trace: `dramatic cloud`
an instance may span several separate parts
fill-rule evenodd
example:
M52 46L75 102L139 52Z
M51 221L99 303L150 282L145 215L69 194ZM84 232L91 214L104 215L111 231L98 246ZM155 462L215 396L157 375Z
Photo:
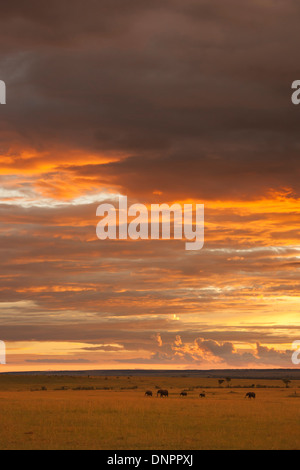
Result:
M241 350L237 350L233 343L229 342L218 342L210 339L198 338L192 343L188 343L184 344L179 335L172 344L168 344L163 350L152 354L150 358L137 358L130 360L119 360L120 363L125 362L149 365L168 365L172 367L180 365L188 365L192 368L198 367L203 368L215 367L216 368L240 368L247 367L258 368L271 367L275 368L286 367L290 367L292 350L277 351L273 348L264 347L257 343L255 349L246 351Z
M299 336L299 214L300 210L299 109L291 104L291 83L300 77L300 68L297 64L299 1L287 0L229 0L224 3L208 0L100 0L80 0L47 2L17 0L0 6L0 78L7 84L7 105L0 107L1 140L0 145L0 338L8 342L8 368L44 366L75 361L74 366L129 364L192 366L253 367L290 365L290 345ZM96 206L103 201L114 203L118 194L127 194L132 203L197 202L205 203L205 248L199 252L186 253L183 241L99 241L96 236Z

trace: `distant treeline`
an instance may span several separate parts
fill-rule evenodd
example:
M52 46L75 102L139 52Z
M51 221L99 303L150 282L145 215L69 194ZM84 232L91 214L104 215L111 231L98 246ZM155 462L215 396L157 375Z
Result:
M231 379L247 379L252 380L257 379L274 380L287 378L293 380L300 380L300 368L296 369L235 369L203 370L118 370L101 370L79 371L50 371L28 372L13 372L1 375L29 375L74 376L80 377L93 376L128 376L137 377L141 376L148 377L183 377L218 378L231 377Z

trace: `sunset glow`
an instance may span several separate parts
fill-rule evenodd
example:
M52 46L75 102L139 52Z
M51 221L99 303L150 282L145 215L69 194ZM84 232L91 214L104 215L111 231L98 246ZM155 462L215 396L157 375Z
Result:
M231 0L216 13L208 8L199 15L197 2L177 2L170 10L153 2L133 2L123 15L98 5L95 12L71 9L67 28L52 15L50 4L44 11L39 4L17 16L7 5L1 19L1 77L7 84L7 104L0 108L1 137L0 160L0 265L0 339L6 342L8 364L0 366L0 372L32 370L272 368L291 368L292 342L299 339L300 194L299 187L299 110L292 106L289 94L291 80L297 78L292 58L297 53L295 41L285 36L285 15L297 23L297 16L278 1L279 15L267 16L262 28L257 2L248 2L240 16L234 14L236 1ZM130 204L205 204L205 245L199 252L185 252L183 240L98 240L96 233L98 205L103 202L114 203L120 195L127 196ZM290 9L300 9L292 1ZM63 8L54 0L55 8Z

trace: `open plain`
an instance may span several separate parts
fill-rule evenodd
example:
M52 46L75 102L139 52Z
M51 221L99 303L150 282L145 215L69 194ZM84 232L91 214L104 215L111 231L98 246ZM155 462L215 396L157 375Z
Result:
M92 376L86 377L70 376L0 375L0 449L64 449L155 450L236 449L300 449L300 381L294 380L286 386L281 380L245 379L233 379L220 384L218 379L197 377ZM169 391L168 398L157 398L157 391L160 387ZM255 399L244 398L248 391L255 392ZM153 392L153 397L144 396L148 390ZM187 396L180 396L181 391L186 391ZM204 393L205 398L198 397Z

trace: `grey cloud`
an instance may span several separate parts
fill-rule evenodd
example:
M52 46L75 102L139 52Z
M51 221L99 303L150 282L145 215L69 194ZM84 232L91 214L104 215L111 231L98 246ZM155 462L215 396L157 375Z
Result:
M44 10L34 2L27 2L26 6L3 7L3 22L20 22L24 29L32 25L34 38L29 45L15 37L16 32L13 28L9 36L15 40L18 53L11 57L3 51L3 71L10 90L10 103L1 121L10 138L40 150L51 150L52 158L60 160L56 153L78 148L95 152L120 153L129 157L120 163L111 164L99 169L99 180L108 177L133 194L140 192L150 195L157 188L173 196L175 187L178 195L189 193L189 197L246 197L265 194L269 188L292 187L298 195L299 189L298 145L298 110L290 104L290 86L299 71L294 59L297 55L299 7L295 1L254 3L231 1L225 8L214 2L201 1L151 2L126 2L127 8L119 3L89 2L75 1L71 12L67 2L54 2ZM65 152L65 163L72 164L72 152ZM96 166L89 169L94 174L98 170ZM62 46L65 37L67 48ZM82 167L83 174L89 170ZM27 111L24 119L24 104Z

